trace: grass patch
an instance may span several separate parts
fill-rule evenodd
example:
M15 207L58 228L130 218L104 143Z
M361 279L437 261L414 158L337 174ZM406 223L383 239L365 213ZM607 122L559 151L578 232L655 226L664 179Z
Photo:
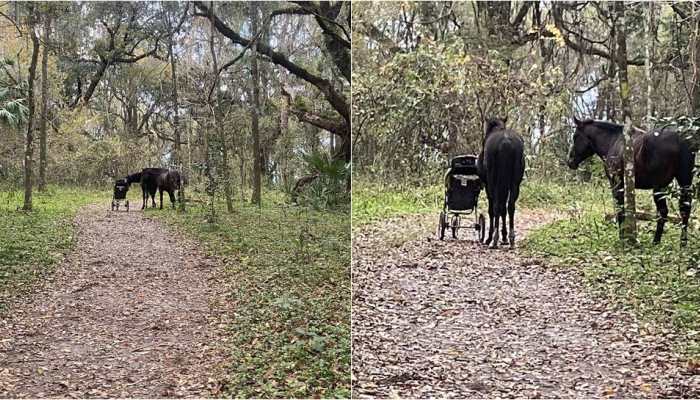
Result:
M54 187L50 187L44 192L34 191L33 196L33 212L25 212L16 210L23 204L23 191L0 191L0 313L9 299L31 288L35 281L51 271L51 267L74 245L74 229L72 221L77 211L81 206L106 198L107 194L86 189Z
M621 244L616 223L605 221L604 214L612 212L612 198L602 191L598 200L595 194L585 197L576 197L577 206L571 208L567 218L552 223L530 234L523 244L524 250L532 255L543 257L554 265L577 266L583 271L586 282L592 291L634 312L644 320L656 322L671 328L685 336L682 351L690 357L700 357L700 272L700 233L697 229L697 212L695 212L689 235L689 244L684 250L679 249L680 227L669 222L660 245L651 245L656 222L638 221L638 237L640 244L636 247L625 246ZM639 191L636 197L642 208L654 213L649 191ZM569 190L565 187L559 190L565 193Z
M438 214L443 205L445 188L441 183L431 185L412 187L370 182L367 178L353 179L352 200L352 220L353 226L359 226L390 217L414 214L434 213ZM583 183L567 187L550 182L533 179L525 179L522 184L517 207L534 209L539 208L557 209L561 210L580 207L596 201L606 195L609 191L601 183ZM486 192L481 190L479 208L486 216L488 211ZM612 202L609 207L612 211Z
M155 216L179 228L202 243L207 251L226 260L226 274L233 289L229 296L236 309L230 329L231 364L226 391L232 397L260 397L267 398L350 397L350 217L348 211L318 211L286 205L279 193L263 193L263 208L240 202L235 203L235 213L227 214L223 202L217 203L218 221L213 224L207 223L205 202L192 203L185 215L169 210L148 210Z
M360 179L353 179L352 194L352 220L353 226L360 226L375 221L395 216L435 212L441 208L444 194L443 186L435 185L420 187L400 187L378 183L371 183L366 179Z

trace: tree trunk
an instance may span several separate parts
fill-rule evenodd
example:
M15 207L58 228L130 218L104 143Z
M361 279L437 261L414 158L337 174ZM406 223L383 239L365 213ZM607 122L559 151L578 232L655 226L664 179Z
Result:
M35 109L34 86L39 48L39 39L36 34L35 29L36 13L35 4L29 3L28 29L32 44L32 51L30 67L29 68L27 98L28 107L27 126L24 160L24 199L23 210L28 211L32 211L32 181L33 159L33 134Z
M188 177L189 171L183 171L183 160L181 142L181 136L179 114L179 106L176 63L173 46L173 33L168 40L168 48L170 59L172 89L173 117L173 126L175 143L174 144L174 164L179 172L181 173L183 178ZM185 179L182 179L178 193L178 203L179 211L184 212L186 211L185 200Z
M222 171L225 197L227 208L227 212L232 213L234 210L231 189L230 174L228 162L228 149L225 132L222 128L223 118L221 108L221 92L219 86L219 75L215 44L215 27L212 19L211 21L210 32L210 47L212 59L212 68L214 79L215 104L213 108L214 123L217 135L221 141L222 161ZM214 13L214 4L212 1L211 6L211 12Z
M655 32L653 27L654 25L654 3L650 1L647 5L647 19L645 25L645 31L646 43L645 50L646 56L645 67L645 71L647 87L647 100L646 109L647 129L651 129L653 125L651 119L653 115L653 103L652 98L653 88L653 84L651 72L652 68L652 58L654 49L655 35L651 35Z
M692 67L692 79L690 91L690 107L689 114L695 116L700 109L700 16L697 15L697 10L695 10L696 4L693 2L694 13L693 11L694 31L690 52Z
M253 102L251 110L252 127L251 128L253 139L253 190L251 202L259 206L261 205L261 184L260 145L259 122L259 111L260 81L257 59L257 54L253 53L251 56L251 70L252 76ZM257 35L258 30L257 11L257 4L253 1L249 1L249 9L251 21L251 30L253 35Z
M44 191L46 187L47 146L47 131L48 109L48 43L50 35L51 23L51 13L48 9L44 15L44 25L43 40L41 89L42 103L40 125L40 166L38 188L40 191Z
M281 90L282 98L280 109L280 136L284 141L288 133L289 113L290 94L282 86ZM288 149L285 145L285 150L283 154L281 172L282 183L284 188L288 188L290 185L290 181L288 169Z
M637 240L635 188L634 159L633 145L631 135L632 126L630 102L630 90L628 78L625 14L625 7L623 2L615 2L616 20L615 33L617 36L617 56L620 96L625 124L623 131L623 162L624 178L623 182L624 192L624 219L622 223L622 237L627 243L636 244Z

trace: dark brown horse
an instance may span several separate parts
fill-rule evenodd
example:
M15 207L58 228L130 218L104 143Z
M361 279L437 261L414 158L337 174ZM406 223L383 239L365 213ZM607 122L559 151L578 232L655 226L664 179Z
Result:
M654 238L655 245L660 242L668 212L664 191L675 178L680 187L679 208L682 222L681 245L687 244L687 229L691 208L691 188L695 155L691 150L687 142L683 141L677 132L671 129L664 129L638 134L633 137L635 180L635 189L653 189L653 196L658 214L657 225ZM607 176L611 184L612 192L618 206L617 220L620 225L624 218L624 199L622 125L589 119L581 121L574 118L576 128L568 159L568 166L573 169L577 169L581 162L596 154L603 160Z
M175 191L181 189L181 177L178 171L172 170L167 170L158 175L156 180L157 186L160 196L160 209L164 208L163 207L163 191L167 192L170 198L171 204L174 209L175 207Z
M519 196L519 190L524 174L525 165L523 140L519 134L505 127L505 120L497 119L487 121L485 138L478 162L479 176L486 185L486 190L489 206L489 233L485 243L496 249L498 245L498 220L502 218L502 239L504 243L509 241L510 247L514 247L515 240L514 223L515 204ZM506 211L509 217L509 230L506 230Z
M144 168L141 172L130 175L126 178L128 184L139 182L142 190L142 209L146 208L148 197L150 196L153 209L156 207L155 196L158 191L160 192L160 208L163 209L163 191L168 192L171 202L174 208L175 199L174 192L180 189L180 174L176 171L163 168Z

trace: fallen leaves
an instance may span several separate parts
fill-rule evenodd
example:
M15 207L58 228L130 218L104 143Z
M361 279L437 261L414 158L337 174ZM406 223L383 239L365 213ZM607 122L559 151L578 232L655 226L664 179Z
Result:
M29 298L16 301L0 324L0 397L196 397L207 396L220 389L219 368L226 356L224 312L210 305L226 305L224 291L209 283L218 272L215 261L205 258L196 244L175 236L154 220L144 218L141 212L111 213L96 205L81 211L76 218L79 234L76 249L60 264L51 279Z
M525 258L516 251L486 249L470 240L444 241L427 240L434 232L434 215L384 221L355 231L353 239L353 396L358 397L553 397L570 398L591 397L672 397L700 395L700 379L681 375L683 367L672 351L672 336L665 330L639 324L633 317L590 295L584 288L578 270L548 268L538 260ZM519 237L533 227L551 220L551 215L536 212L516 213L516 233Z

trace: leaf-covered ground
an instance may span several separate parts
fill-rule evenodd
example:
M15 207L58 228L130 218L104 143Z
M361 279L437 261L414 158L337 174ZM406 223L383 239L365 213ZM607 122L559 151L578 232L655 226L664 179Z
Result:
M279 192L265 191L261 208L236 200L233 213L227 213L222 202L217 203L217 219L215 223L205 222L207 212L206 201L190 191L190 197L195 199L185 215L168 211L149 212L201 242L204 250L223 261L223 278L229 283L228 298L234 309L227 333L229 340L229 359L222 375L224 395L235 397L275 398L350 397L350 223L348 210L314 210L303 207L289 206Z
M226 335L223 331L226 302L218 265L200 251L198 245L178 236L138 211L116 213L107 210L107 203L83 208L76 218L78 236L76 248L56 268L55 273L28 297L17 297L0 323L0 397L200 397L218 393L218 369L225 357Z
M33 211L29 213L17 210L23 201L23 193L19 191L0 191L0 313L1 315L8 301L19 294L28 292L32 288L32 284L42 277L51 272L52 268L75 243L73 220L78 209L83 206L99 199L108 197L105 193L76 188L65 188L53 186L44 192L35 192L33 196Z
M353 397L455 397L700 397L700 377L697 365L683 363L673 351L674 333L652 324L640 323L634 316L586 292L581 274L572 268L551 268L516 251L486 249L470 240L440 242L433 239L437 215L394 218L357 229L353 233ZM519 238L533 227L552 221L552 214L531 211L518 214L516 222ZM463 237L473 238L471 231Z

